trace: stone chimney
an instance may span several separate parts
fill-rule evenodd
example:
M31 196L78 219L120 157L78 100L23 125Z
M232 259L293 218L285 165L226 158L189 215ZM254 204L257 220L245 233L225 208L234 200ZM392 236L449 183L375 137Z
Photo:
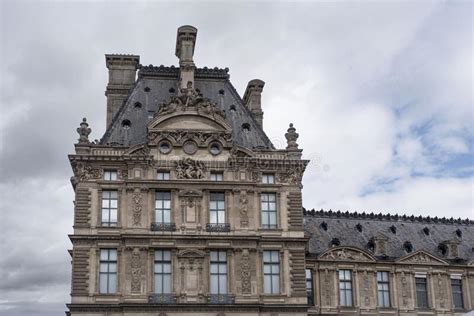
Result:
M194 75L195 65L193 59L194 50L196 41L197 33L197 28L189 25L185 25L178 28L177 32L176 47L175 55L179 58L180 73L179 88L180 92L189 88L194 90Z
M263 116L264 112L262 111L261 102L261 95L265 82L261 80L257 79L252 79L248 84L244 94L243 100L245 104L250 110L254 116L259 126L263 128Z
M135 83L136 77L136 71L138 68L140 56L136 55L108 54L106 56L106 66L109 71L109 79L105 94L107 98L107 113L106 117L107 121L107 127L109 126L114 116L129 94Z

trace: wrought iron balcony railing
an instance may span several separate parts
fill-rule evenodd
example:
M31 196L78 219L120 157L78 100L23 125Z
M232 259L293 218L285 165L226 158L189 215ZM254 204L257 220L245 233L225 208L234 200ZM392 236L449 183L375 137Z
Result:
M210 294L208 298L210 304L234 304L234 302L235 300L233 295L227 294Z
M156 222L151 224L151 230L154 231L176 231L176 224L174 223L168 223Z
M172 304L176 303L176 296L172 294L153 294L148 297L148 302L154 304Z
M206 231L211 232L230 232L230 224L226 223L207 223L206 226Z

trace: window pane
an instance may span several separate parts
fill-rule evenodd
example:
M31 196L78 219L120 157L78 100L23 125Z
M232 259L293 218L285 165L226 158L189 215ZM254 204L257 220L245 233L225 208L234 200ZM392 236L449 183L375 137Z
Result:
M159 293L159 294L163 293L163 281L162 276L161 274L157 274L156 276L155 274L155 293Z
M109 274L109 293L116 293L117 287L117 279L116 274Z
M219 278L219 294L227 294L227 276L225 275L220 275Z
M99 289L100 293L107 293L107 275L105 274L100 274L99 281Z
M272 292L271 281L271 276L269 275L265 275L264 278L264 292L267 293L272 293L271 290Z
M163 276L163 293L167 293L165 294L171 293L171 275L169 274Z
M213 294L217 294L218 292L218 276L216 275L211 275L211 293Z
M117 221L117 210L115 209L113 210L111 210L110 213L110 217L109 221L112 223L116 223Z
M278 293L280 292L279 285L279 275L273 275L272 278L272 293Z
M171 223L170 212L171 211L168 210L164 211L163 216L163 222L167 223Z

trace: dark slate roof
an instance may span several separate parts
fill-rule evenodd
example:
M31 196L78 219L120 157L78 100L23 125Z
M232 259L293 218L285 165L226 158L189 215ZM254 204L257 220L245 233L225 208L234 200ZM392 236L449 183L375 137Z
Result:
M337 238L342 246L356 247L372 253L367 243L373 238L381 234L389 238L386 245L388 260L395 260L407 255L403 245L408 240L413 246L413 251L423 250L447 261L438 246L444 241L457 239L460 243L458 249L460 260L457 262L468 262L474 259L474 221L470 220L423 217L375 214L324 211L304 210L305 233L310 237L309 246L309 254L317 256L330 248L333 240ZM423 231L426 227L429 231L428 235ZM395 226L395 235L390 228Z
M177 86L179 75L179 68L173 66L169 67L148 65L140 67L137 81L132 91L113 119L111 124L107 129L100 143L104 145L108 144L119 146L132 146L145 143L147 134L146 128L161 104L168 102L171 97L177 93ZM228 69L209 68L205 67L196 69L195 74L195 88L204 96L216 102L224 112L233 130L233 139L236 144L251 149L257 148L266 149L275 149L262 129L258 125L249 109L244 105L243 101L229 80ZM247 124L251 127L248 133L241 133L243 124ZM122 123L125 119L131 122L131 128L123 128ZM231 111L231 107L236 109Z

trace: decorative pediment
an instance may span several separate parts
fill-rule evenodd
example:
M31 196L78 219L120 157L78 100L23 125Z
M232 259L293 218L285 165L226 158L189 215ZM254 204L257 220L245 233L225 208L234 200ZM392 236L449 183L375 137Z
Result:
M168 103L162 104L156 113L154 119L149 123L148 128L150 130L158 129L163 130L185 129L200 130L218 130L231 131L231 127L225 117L225 113L220 109L218 105L209 99L197 94L193 89L178 96L172 97Z
M401 263L420 264L439 265L445 265L449 264L445 261L435 256L430 254L423 250L419 250L415 252L401 258L396 262Z
M180 258L204 258L205 256L205 252L201 250L195 249L186 249L178 252L177 256Z
M367 253L359 249L351 247L336 247L328 250L320 255L319 258L320 260L341 261L358 261L373 262L377 260L374 257Z
M133 156L140 156L145 157L150 155L150 151L149 147L145 144L141 144L141 145L134 146L128 149L124 152L124 155Z
M234 158L245 158L254 157L255 155L255 153L248 149L244 147L236 145L234 145L231 150L231 157Z

